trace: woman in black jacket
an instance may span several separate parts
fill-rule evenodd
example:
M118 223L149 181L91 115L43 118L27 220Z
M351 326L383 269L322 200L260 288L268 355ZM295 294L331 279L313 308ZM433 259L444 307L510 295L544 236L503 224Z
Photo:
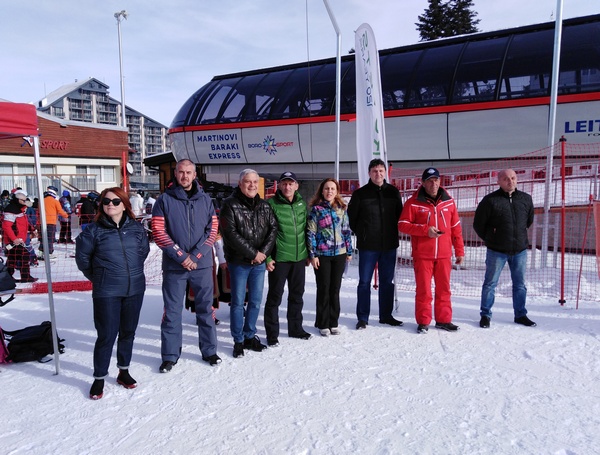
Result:
M108 374L110 359L115 340L118 334L117 349L117 365L119 369L117 383L127 388L135 388L137 384L128 371L132 353L133 343L141 309L145 288L144 262L149 252L149 242L143 226L135 220L127 194L121 189L117 187L104 190L99 199L101 206L93 221L76 239L76 262L78 267L92 283L93 287L92 295L95 327L98 332L94 350L94 381L90 391L90 398L96 400L103 397L104 379Z

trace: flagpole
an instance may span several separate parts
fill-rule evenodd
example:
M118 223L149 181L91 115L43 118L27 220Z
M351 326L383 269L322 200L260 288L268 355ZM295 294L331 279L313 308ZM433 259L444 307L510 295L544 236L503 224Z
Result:
M550 110L548 124L548 149L544 201L544 218L542 236L542 248L541 267L546 267L547 261L549 227L550 190L552 182L554 145L555 139L556 118L558 86L560 67L560 56L562 33L562 22L563 0L557 0L553 60L551 80Z

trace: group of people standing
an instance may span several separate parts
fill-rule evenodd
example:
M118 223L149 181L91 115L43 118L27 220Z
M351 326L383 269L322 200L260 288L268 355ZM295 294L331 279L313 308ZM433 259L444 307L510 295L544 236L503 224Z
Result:
M170 373L182 354L182 311L188 285L194 293L199 347L203 360L212 366L222 363L217 351L216 325L213 316L213 247L220 232L231 285L230 324L234 358L243 357L246 350L259 352L279 344L280 329L279 312L286 282L288 286L287 325L289 337L306 340L312 337L303 327L303 300L306 264L313 265L317 287L315 326L322 336L339 335L340 293L343 273L354 252L351 235L355 233L359 258L359 282L357 288L357 330L365 330L369 322L371 281L376 268L379 275L379 323L402 327L403 322L393 318L394 278L399 232L411 235L416 286L415 313L418 333L426 333L433 318L436 328L452 332L459 330L453 322L449 282L454 248L455 264L462 264L465 255L460 221L454 200L440 184L440 174L436 168L426 168L421 185L403 207L399 190L386 181L386 165L381 159L373 159L369 165L369 182L354 192L347 206L341 197L339 183L330 177L322 181L308 206L298 191L300 183L293 172L282 173L275 196L267 201L259 196L259 174L250 168L241 172L237 188L223 203L218 219L213 203L197 180L195 164L187 159L177 162L174 178L158 198L152 210L152 237L162 252L164 310L161 325L161 373ZM100 195L101 208L88 229L77 238L77 265L93 283L94 319L98 335L94 351L94 380L89 397L101 399L112 347L117 336L118 383L130 389L138 385L128 371L145 285L143 263L149 251L147 234L136 220L127 194L118 188L107 189ZM526 316L524 275L526 262L527 228L533 223L533 206L530 195L517 190L514 170L499 172L499 190L485 197L477 208L474 228L488 248L481 304L481 328L490 328L495 286L506 261L512 270L515 322L529 327L536 324ZM266 346L256 334L266 272L269 286L264 311ZM435 298L431 290L432 279L435 284Z

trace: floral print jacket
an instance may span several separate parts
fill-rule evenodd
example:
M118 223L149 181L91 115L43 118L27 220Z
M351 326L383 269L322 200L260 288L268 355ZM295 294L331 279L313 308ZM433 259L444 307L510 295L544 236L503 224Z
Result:
M330 203L326 201L321 201L312 207L308 216L307 225L307 246L310 258L321 256L335 256L343 254L350 256L352 255L352 242L348 216L346 210L340 207L333 208Z

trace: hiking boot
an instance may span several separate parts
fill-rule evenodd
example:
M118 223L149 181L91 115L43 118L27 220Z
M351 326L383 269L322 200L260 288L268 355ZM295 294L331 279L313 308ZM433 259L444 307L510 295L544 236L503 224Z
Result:
M340 331L339 327L331 327L330 329L331 335L340 335L341 332Z
M428 333L429 327L428 325L423 324L419 324L417 328L417 333L423 334Z
M403 322L395 319L396 318L390 317L389 318L381 319L379 321L380 324L386 324L392 326L402 326L403 324Z
M254 336L253 338L245 339L243 345L244 349L248 349L256 352L260 352L268 348L267 347L267 346L262 344L258 336Z
M332 332L328 329L320 329L319 331L322 337L328 337L331 333Z
M515 323L523 325L529 327L534 327L537 325L534 321L530 320L527 316L521 316L523 317L515 318L514 321Z
M269 347L275 347L279 346L279 342L277 338L273 338L275 339L267 339L267 343Z
M94 400L98 400L102 398L103 396L104 379L95 379L91 387L89 394L90 399Z
M171 371L173 366L177 363L177 361L173 362L174 361L163 361L159 368L159 372L162 373L167 373Z
M209 363L210 366L215 366L221 363L222 361L220 357L216 354L214 354L208 357L202 356L202 360L203 360Z
M486 316L482 316L480 320L479 326L482 328L489 328L490 326L490 318Z
M293 338L301 339L305 340L309 340L312 336L311 334L305 331L303 331L297 334L291 334L290 337Z
M356 329L358 330L362 330L366 329L366 327L368 323L365 321L359 320L356 325Z
M448 323L438 323L436 322L435 326L436 328L451 332L459 331L459 327L450 322Z
M234 358L243 357L244 355L244 344L242 343L235 342L234 345L233 352L233 356Z
M137 382L130 375L128 371L128 369L120 369L119 374L117 378L117 383L128 389L132 389L137 387Z
M22 283L31 283L36 282L40 279L30 276L24 276L26 277L22 277L20 281Z

